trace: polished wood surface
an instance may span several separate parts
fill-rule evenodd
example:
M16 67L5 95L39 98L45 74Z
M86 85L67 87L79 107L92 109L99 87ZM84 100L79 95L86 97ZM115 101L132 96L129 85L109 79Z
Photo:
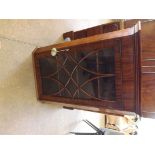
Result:
M155 118L155 20L147 19L136 19L134 20L129 20L125 21L125 27L128 28L132 26L138 21L140 20L142 23L141 39L142 41L142 48L141 67L141 106L142 116L145 117Z
M64 39L68 37L72 40L79 39L86 37L92 36L94 35L106 33L118 30L120 29L120 22L110 22L112 23L108 23L104 24L89 28L73 32L74 31L67 32L63 34L63 37Z
M155 115L155 73L145 73L147 74L143 74L142 79L142 113L144 117L147 116L152 115L153 112Z
M149 73L155 73L155 66L142 66L142 74Z
M155 21L149 21L142 24L142 63L142 102L142 116L147 117L155 118Z

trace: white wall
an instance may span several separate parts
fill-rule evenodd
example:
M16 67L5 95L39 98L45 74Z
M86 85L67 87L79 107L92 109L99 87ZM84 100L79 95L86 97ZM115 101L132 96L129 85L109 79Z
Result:
M36 45L41 46L47 45L62 41L62 33L73 30L78 30L89 27L104 23L104 22L108 22L111 20L0 20L0 40L1 44L0 53L0 134L65 134L77 128L82 119L86 118L98 126L102 120L103 115L96 113L88 112L77 110L65 110L59 105L55 103L49 104L43 104L36 99L36 94L35 89L31 55ZM7 37L11 39L21 40L27 42L34 44L34 45L25 44L21 42L13 41L6 39L1 37ZM81 130L81 127L77 129Z
M142 135L145 136L143 135L148 136L155 136L155 119L145 118L141 118L141 121L139 121L138 126L138 135Z

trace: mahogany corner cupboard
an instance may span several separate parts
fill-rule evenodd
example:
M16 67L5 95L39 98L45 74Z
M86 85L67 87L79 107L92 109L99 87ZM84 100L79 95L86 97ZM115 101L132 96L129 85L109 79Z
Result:
M109 113L118 115L131 114L137 114L141 116L141 76L141 43L140 39L141 27L140 23L130 28L119 30L118 28L113 30L109 29L105 32L101 34L96 33L95 35L91 35L91 31L89 31L89 36L62 43L39 48L36 49L33 53L34 72L35 74L37 95L39 100L44 101L48 101L60 103L65 107L105 113Z

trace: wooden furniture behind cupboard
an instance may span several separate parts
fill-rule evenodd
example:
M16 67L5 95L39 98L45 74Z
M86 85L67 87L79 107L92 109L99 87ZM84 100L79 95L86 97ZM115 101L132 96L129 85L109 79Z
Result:
M141 75L141 106L142 116L145 117L155 118L155 20L145 19L137 20L139 19L135 19L133 20L129 20L125 21L124 25L126 29L127 28L132 27L137 21L141 21L142 25L141 34L141 66L142 70Z
M73 108L105 113L110 113L118 115L131 114L137 114L141 115L141 95L140 90L141 86L140 76L141 78L140 56L141 52L140 39L140 23L130 28L120 30L118 23L111 23L108 30L105 25L100 26L100 32L95 27L93 32L89 29L83 31L88 36L77 39L78 32L67 33L76 39L71 41L58 44L50 45L45 47L37 48L33 53L34 72L35 74L37 95L39 100L44 101L57 102L69 108ZM58 50L55 56L50 55L53 48ZM112 24L116 24L113 27Z

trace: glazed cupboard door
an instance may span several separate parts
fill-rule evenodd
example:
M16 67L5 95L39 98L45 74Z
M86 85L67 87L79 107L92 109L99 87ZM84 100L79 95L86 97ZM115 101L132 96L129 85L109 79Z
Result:
M118 109L122 109L121 86L122 88L121 74L122 76L121 69L121 59L120 40L110 40L108 41L102 41L95 43L88 44L84 44L79 46L75 46L67 49L60 49L60 52L57 53L56 56L46 55L38 59L41 84L42 97L41 98L45 100L55 101L74 104L87 106L100 107L113 108Z
M93 36L62 43L39 48L34 51L33 54L34 69L36 81L38 99L44 101L53 101L59 103L68 107L93 111L104 113L110 113L122 115L132 112L141 115L141 106L140 95L141 91L140 74L141 70L140 61L141 54L140 37L140 24L138 24L131 28L121 30ZM56 49L54 53L50 52Z

